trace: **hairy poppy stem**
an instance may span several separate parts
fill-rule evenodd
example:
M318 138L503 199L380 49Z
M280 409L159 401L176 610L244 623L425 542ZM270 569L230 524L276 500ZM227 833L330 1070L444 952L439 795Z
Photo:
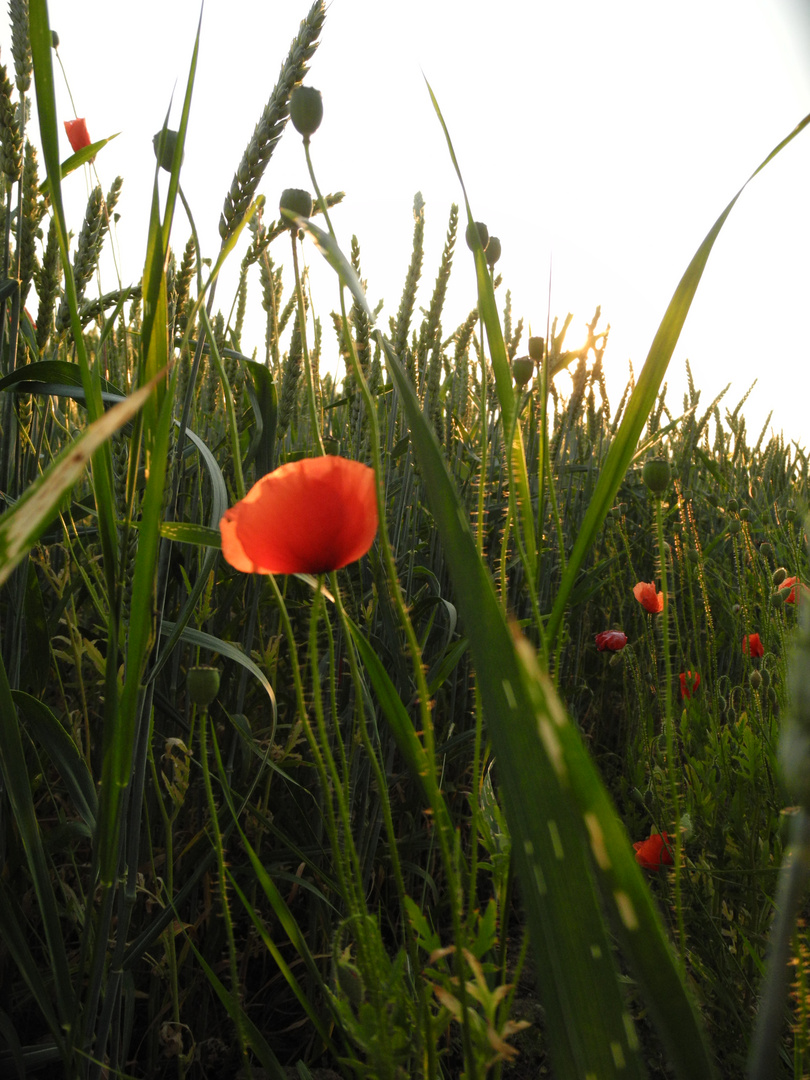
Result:
M675 904L678 927L678 960L682 975L685 974L686 947L683 908L681 894L681 862L682 842L680 813L675 764L674 722L672 712L672 677L669 632L669 612L667 560L667 549L664 539L662 497L658 493L655 497L655 508L663 603L661 626L665 673L664 694L665 730L667 754L667 769L674 836L674 880Z

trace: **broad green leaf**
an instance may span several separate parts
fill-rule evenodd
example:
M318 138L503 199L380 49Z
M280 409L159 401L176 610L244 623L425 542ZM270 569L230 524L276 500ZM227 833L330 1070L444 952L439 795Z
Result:
M106 138L93 142L70 156L61 164L60 174L61 180L85 164L92 162L100 150L120 134L116 133ZM39 191L42 196L50 196L51 186L50 178L46 177L44 181L39 185Z

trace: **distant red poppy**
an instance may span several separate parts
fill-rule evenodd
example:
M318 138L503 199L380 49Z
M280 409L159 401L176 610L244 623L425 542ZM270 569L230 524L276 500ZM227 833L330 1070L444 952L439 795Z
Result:
M753 658L760 658L764 656L764 647L758 633L753 633L743 637L742 642L742 650L744 655L749 655Z
M688 671L679 675L682 696L687 699L690 699L699 686L701 681L701 676L696 672Z
M607 650L615 652L624 649L627 643L627 636L623 632L615 630L609 630L598 633L595 637L596 644L599 651Z
M656 588L654 583L639 582L634 586L633 591L635 597L646 611L652 614L660 613L663 609L664 605L664 598L663 593L657 593Z
M665 830L663 833L652 833L648 839L633 844L636 860L643 869L658 871L667 865L673 865L673 856L668 844L668 835Z
M785 597L784 603L788 604L795 604L797 596L797 587L806 594L810 591L806 585L803 585L796 576L784 578L780 586L780 591L790 587L790 591Z
M69 142L75 154L92 143L87 129L85 117L77 119L63 121Z
M243 499L227 510L220 523L223 555L230 564L240 571L270 574L326 572L340 568L358 559L369 550L378 529L375 472L364 464L335 456L304 459L283 465L258 481Z

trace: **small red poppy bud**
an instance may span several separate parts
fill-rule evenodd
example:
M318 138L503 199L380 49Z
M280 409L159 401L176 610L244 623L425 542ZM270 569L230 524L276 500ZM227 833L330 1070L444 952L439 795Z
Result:
M302 217L311 218L313 202L311 195L307 191L300 189L285 189L282 193L279 204L281 210L285 209ZM296 225L282 214L282 222L291 229L295 229Z
M545 346L544 338L536 336L529 338L528 347L529 356L536 362L541 362L543 358Z
M670 467L668 461L660 457L656 457L645 462L643 469L643 481L650 491L658 495L662 494L668 487L670 480Z
M320 125L323 117L323 105L321 92L311 87L298 86L293 90L290 100L290 116L295 129L306 138L314 134Z
M492 269L501 256L501 243L498 237L491 236L487 245L485 254L487 263Z
M468 248L474 252L474 235L473 228L476 227L482 249L486 252L489 240L489 235L487 227L484 223L479 222L475 222L473 226L468 224L465 234L465 237Z
M627 635L621 631L615 630L609 630L603 631L595 635L595 641L599 651L609 651L616 652L624 649L627 643Z
M512 372L515 383L521 388L526 386L530 380L534 372L534 361L527 355L522 357L516 357L512 362Z

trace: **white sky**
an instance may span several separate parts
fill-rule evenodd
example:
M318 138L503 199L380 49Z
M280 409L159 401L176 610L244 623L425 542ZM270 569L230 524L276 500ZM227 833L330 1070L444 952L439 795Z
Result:
M549 264L553 254L551 315L575 314L568 341L572 346L598 303L612 328L606 363L614 408L626 383L628 358L638 372L677 282L714 220L748 175L810 109L810 23L803 0L683 0L677 5L640 0L409 0L332 0L307 83L323 91L325 117L311 147L321 189L348 193L332 219L345 252L356 233L372 306L384 297L383 326L397 309L411 252L413 195L422 190L427 220L421 304L427 307L440 260L450 205L462 197L421 73L430 80L450 129L475 216L503 241L499 270L513 296L513 315L545 334ZM810 447L810 348L804 327L810 293L809 129L747 189L721 234L670 368L670 407L676 409L684 383L683 362L688 356L705 405L730 381L725 403L733 409L755 378L760 380L743 410L753 442L769 411L786 436ZM92 139L122 132L96 160L105 191L117 173L124 177L118 237L125 284L141 276L154 161L151 144L174 91L176 127L199 13L198 0L141 0L136 9L106 0L51 0L50 12L79 116L85 116ZM207 0L182 183L209 258L219 251L218 218L232 178L309 0ZM272 219L283 187L309 187L300 139L290 125L261 184ZM443 324L449 334L475 303L474 274L461 231ZM334 350L329 312L339 304L332 273L310 249L316 306L324 324L325 348ZM75 174L65 184L72 227L78 232L86 198L85 180ZM259 319L242 340L247 352L264 348ZM73 114L57 67L58 104L64 119ZM174 240L179 253L189 234L179 209ZM223 281L217 303L228 312L234 287ZM3 61L11 65L6 24L0 34ZM249 295L249 309L261 303L257 275Z

